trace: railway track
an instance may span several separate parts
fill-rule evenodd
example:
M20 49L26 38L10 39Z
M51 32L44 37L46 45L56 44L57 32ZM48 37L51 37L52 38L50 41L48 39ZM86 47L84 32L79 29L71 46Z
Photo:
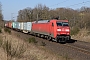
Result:
M65 44L65 46L70 47L73 49L74 49L80 52L85 54L90 55L90 49L88 49L82 48L76 45L76 46L72 44Z

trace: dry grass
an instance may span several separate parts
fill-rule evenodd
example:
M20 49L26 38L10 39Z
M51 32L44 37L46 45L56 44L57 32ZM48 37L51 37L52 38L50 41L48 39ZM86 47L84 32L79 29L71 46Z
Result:
M90 32L87 30L84 29L80 30L80 32L76 35L74 36L73 34L72 38L78 40L88 42L90 42Z
M23 40L17 37L18 37L13 35L13 34L10 35L10 34L8 34L3 31L3 33L2 34L0 34L3 38L4 41L7 41L8 40L8 42L10 42L11 43L11 45L15 51L15 48L17 48L17 53L19 53L19 52L24 50L24 52L20 55L19 56L16 55L16 56L12 57L12 60L67 60L60 56L59 56L58 55L52 52L47 50L44 46L40 46L40 45L37 46L37 45L34 44L32 43L28 43ZM2 48L0 49L0 53L2 53L0 54L0 60L7 60L7 55L5 52ZM21 48L25 48L23 50L19 50L21 46ZM19 48L16 47L19 46ZM2 54L2 57L1 57ZM13 33L13 32L12 33ZM5 58L6 57L6 58Z
M3 42L2 43L1 41L3 41L3 37L0 33L0 56L0 60L7 60L7 54L6 54L1 46Z

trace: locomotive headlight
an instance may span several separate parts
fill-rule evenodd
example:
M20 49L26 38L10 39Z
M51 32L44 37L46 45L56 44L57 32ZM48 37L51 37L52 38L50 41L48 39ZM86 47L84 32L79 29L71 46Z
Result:
M61 29L57 29L57 31L61 31Z
M69 29L66 29L66 31L69 31Z

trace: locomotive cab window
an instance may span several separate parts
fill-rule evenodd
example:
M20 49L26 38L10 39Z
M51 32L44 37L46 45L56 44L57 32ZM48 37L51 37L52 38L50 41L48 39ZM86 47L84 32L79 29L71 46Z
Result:
M68 26L68 22L63 22L63 26Z
M57 26L68 26L68 22L57 22L57 24L56 22Z
M57 22L57 26L62 26L62 22Z

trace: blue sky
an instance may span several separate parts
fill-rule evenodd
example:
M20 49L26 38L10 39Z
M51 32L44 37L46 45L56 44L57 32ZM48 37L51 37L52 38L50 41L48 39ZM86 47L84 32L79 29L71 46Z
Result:
M15 17L14 19L16 19L19 10L25 9L23 9L28 7L34 8L35 6L39 4L46 5L47 7L54 9L59 7L73 8L73 9L78 9L78 8L81 8L82 6L87 6L87 7L90 7L90 1L89 0L0 0L1 4L2 4L2 12L3 12L4 20L11 20L11 16L13 12L13 17ZM86 3L83 3L83 4L78 4L78 3L86 2L86 1L89 1L89 2ZM75 5L75 4L78 4L78 5ZM74 6L73 6L74 5Z

